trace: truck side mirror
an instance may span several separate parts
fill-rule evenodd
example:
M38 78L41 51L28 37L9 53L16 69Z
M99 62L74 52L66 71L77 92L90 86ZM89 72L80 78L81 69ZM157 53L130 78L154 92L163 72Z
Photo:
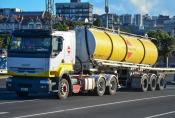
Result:
M63 47L63 39L64 38L60 37L57 39L58 45L58 52L62 51Z

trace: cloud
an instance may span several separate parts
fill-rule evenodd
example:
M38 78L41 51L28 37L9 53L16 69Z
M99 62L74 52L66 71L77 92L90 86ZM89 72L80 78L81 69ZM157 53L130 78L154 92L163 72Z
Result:
M134 5L137 10L137 12L144 14L148 13L158 4L158 0L129 0L132 5Z
M95 14L97 14L101 15L105 13L104 8L103 8L95 7L97 8L93 8L95 9L93 10Z

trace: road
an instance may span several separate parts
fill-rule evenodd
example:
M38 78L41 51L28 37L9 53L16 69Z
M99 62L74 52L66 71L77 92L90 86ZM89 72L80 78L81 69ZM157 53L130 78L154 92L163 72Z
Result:
M75 95L70 97L66 100L58 100L54 97L50 95L33 95L25 99L21 99L17 97L14 93L8 92L4 90L0 91L0 118L175 118L175 85L171 85L163 91L148 92L144 93L137 91L120 90L117 95L113 96L106 95L101 97L88 95L87 94L81 95Z

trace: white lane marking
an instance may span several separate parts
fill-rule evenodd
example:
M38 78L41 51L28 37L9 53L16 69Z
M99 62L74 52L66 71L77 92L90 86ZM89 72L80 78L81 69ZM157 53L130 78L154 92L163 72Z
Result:
M16 118L23 118L32 117L46 115L51 114L64 112L73 111L85 109L99 107L112 105L126 103L133 102L137 102L147 100L157 99L171 97L175 97L175 95L169 95L165 96L161 96L146 98L136 99L132 100L128 100L124 101L114 102L102 104L100 104L89 106L80 107L67 109L63 110L52 111L50 112L46 112L34 114L21 116L13 117Z
M147 118L153 118L163 116L175 113L175 111L170 111L172 112L169 112L158 114L152 116L144 117Z
M29 100L17 101L4 102L0 102L0 105L7 104L19 103L28 102L39 100L40 99L32 99L34 100Z
M10 112L0 112L0 115L6 114Z

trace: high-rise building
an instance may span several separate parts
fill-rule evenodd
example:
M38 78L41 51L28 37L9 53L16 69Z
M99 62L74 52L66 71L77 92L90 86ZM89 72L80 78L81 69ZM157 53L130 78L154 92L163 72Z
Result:
M93 5L92 5L88 2L82 2L79 0L71 0L70 3L56 3L56 15L64 18L67 19L74 21L83 21L87 18L89 21L90 22L94 21L93 20Z
M125 15L121 15L120 18L120 23L123 25L132 25L132 15L130 14L123 14Z
M159 15L157 19L157 25L159 26L163 26L164 22L164 21L169 20L170 20L170 16L160 15Z
M134 17L134 25L138 27L140 29L144 29L143 22L143 18L142 14L135 14Z
M108 14L108 28L111 29L117 29L119 24L119 16L115 14ZM102 27L106 27L107 23L106 25L107 21L106 22L107 18L106 19L107 15L105 14L104 14L100 16L100 20L101 24L100 22L101 26Z
M175 37L175 19L172 19L164 21L164 28L163 29L172 36Z
M146 15L143 15L143 22L144 28L146 31L152 29L156 27L156 19L155 18L148 15L149 14L144 14Z

